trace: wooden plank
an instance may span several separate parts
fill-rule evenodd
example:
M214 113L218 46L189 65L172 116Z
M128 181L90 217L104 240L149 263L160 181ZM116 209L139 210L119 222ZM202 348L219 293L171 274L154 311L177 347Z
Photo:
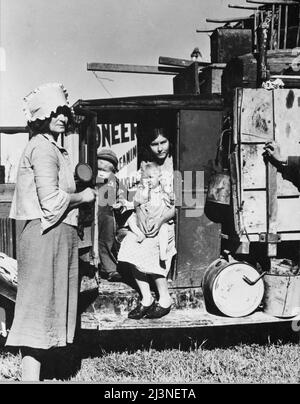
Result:
M277 36L278 48L280 48L281 42L281 28L282 12L282 5L279 5L278 8L278 23Z
M243 93L243 89L241 88L236 88L235 90L234 103L233 108L234 112L233 121L233 145L237 145L240 138L241 116L242 101Z
M233 5L229 4L228 7L230 8L239 9L254 10L259 10L259 7L252 6L242 5Z
M195 95L200 94L199 70L199 65L197 61L192 64L174 78L173 82L174 88L174 94L191 94Z
M271 74L270 79L281 79L284 83L286 89L291 89L300 88L300 76L288 76L276 75L272 75Z
M199 33L212 33L215 31L213 30L205 30L197 29L196 32Z
M168 57L161 56L160 58L159 56L159 64L170 66L180 67L184 68L188 67L194 63L194 61L185 59L180 59ZM211 62L207 62L199 61L197 62L199 66L209 66Z
M242 197L243 196L242 191L242 171L240 150L239 146L235 152L234 152L236 171L237 191L237 195L238 207L239 211L241 211L243 202ZM240 222L241 230L244 226L243 221L243 217L241 212L240 214Z
M230 155L230 161L231 181L232 199L233 207L234 223L234 227L236 234L240 234L241 232L241 227L240 208L240 203L238 193L238 186L239 188L237 177L238 177L237 172L237 166L236 162L237 160L236 156L236 152L235 152Z
M266 205L267 207L266 192L264 191L244 191L243 196L243 203L244 201L243 210L244 223L247 233L267 233L267 218Z
M25 133L29 133L29 128L27 127L12 127L14 126L7 127L1 126L0 129L0 133L11 134Z
M177 75L183 69L172 67L153 66L133 65L119 64L99 63L87 63L87 70L90 71L115 72L113 73L132 73L141 74L162 75Z
M278 232L280 235L282 243L284 241L300 241L300 232L294 231L295 232L290 231L292 232ZM250 242L254 242L256 243L260 242L260 236L257 232L257 234L253 233L255 234L248 234L248 239L249 237Z
M192 60L182 59L168 57L160 56L159 59L159 64L170 66L181 67L185 68L186 67L190 66L193 62Z
M242 166L242 188L245 190L266 189L266 176L264 175L266 168L262 155L264 151L264 144L241 144ZM277 192L279 197L283 196L288 197L299 196L299 192L297 188L289 181L283 179L281 173L276 173L277 179Z
M266 164L266 169L267 179L266 183L267 187L267 234L273 236L277 235L278 223L278 212L277 189L277 168L272 164L268 161ZM268 257L277 257L277 243L268 241L267 246L267 253ZM272 93L273 101L272 105L273 117L273 123L276 118L274 112L274 93ZM273 139L275 142L275 128L276 124L274 123L273 126ZM274 17L272 16L272 22Z
M120 330L126 330L175 329L185 329L209 327L235 326L239 325L287 323L293 321L299 322L300 316L295 317L291 319L284 319L278 318L268 315L261 311L258 311L249 316L240 318L233 318L218 316L209 313L204 309L190 309L188 310L172 310L168 316L157 320L153 320L143 319L137 322L133 320L128 319L126 314L122 315L114 315L108 316L89 313L84 313L82 317L81 327L84 329L93 329L101 331Z
M273 105L272 92L269 92L262 89L248 89L243 91L243 97L241 111L242 115L240 133L241 131L241 143L264 143L273 139Z
M287 47L287 43L288 29L288 19L289 7L287 6L285 6L285 19L284 36L284 49L288 48Z
M254 18L253 35L253 43L254 47L253 48L253 52L257 52L258 42L258 36L259 18L259 11L258 11L254 13Z
M271 24L270 43L270 49L273 49L274 47L274 36L275 20L275 5L272 5L272 9Z
M300 198L278 198L278 232L300 232Z
M256 0L246 0L247 3L255 4L272 5L296 5L300 4L296 1L288 0L262 0L264 1Z
M218 19L212 19L208 18L207 17L206 22L211 23L216 23L221 24L226 23L237 22L249 20L253 18L254 17L252 14L251 16L239 17L226 18Z
M150 96L109 99L79 100L73 106L77 112L80 113L81 109L87 109L91 111L105 111L105 110L122 112L123 111L141 111L149 109L154 110L154 109L169 110L189 109L198 110L223 110L223 99L219 96L215 95L205 96L189 94L179 94L175 95L170 95Z
M267 233L271 235L277 234L278 224L278 212L277 189L277 169L269 161L267 164ZM277 257L277 244L268 242L267 253L269 257Z
M300 90L294 90L280 89L274 91L274 115L276 120L275 131L275 138L281 148L283 155L290 156L295 156L300 155L299 130L300 126ZM279 195L286 196L299 195L299 191L290 181L284 180L280 174L278 174L278 183Z
M285 82L285 80L295 81L294 82L294 87L297 88L297 81L299 81L300 79L300 75L271 75L270 78L273 79L280 79Z
M241 144L242 166L242 188L245 190L266 189L266 177L265 173L266 169L262 154L264 153L264 144L259 144L252 143L250 144Z

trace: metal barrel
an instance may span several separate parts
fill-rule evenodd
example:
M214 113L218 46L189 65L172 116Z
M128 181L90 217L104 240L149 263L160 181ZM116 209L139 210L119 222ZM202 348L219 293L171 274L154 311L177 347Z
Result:
M253 267L247 263L236 261L230 263L224 259L220 258L212 263L207 269L204 275L202 285L205 303L207 311L216 314L222 313L224 315L230 317L243 317L251 314L258 308L263 298L264 292L264 284L261 278L256 284L254 282L259 276L258 271ZM254 281L252 285L246 282L244 278Z

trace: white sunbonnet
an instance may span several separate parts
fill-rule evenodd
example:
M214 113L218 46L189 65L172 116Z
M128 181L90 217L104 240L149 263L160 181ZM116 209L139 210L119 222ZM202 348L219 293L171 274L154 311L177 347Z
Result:
M23 110L25 114L27 121L32 122L38 119L43 120L50 117L52 113L56 111L58 107L69 106L68 98L68 94L66 88L62 84L58 83L48 83L40 86L34 90L24 98L24 106Z

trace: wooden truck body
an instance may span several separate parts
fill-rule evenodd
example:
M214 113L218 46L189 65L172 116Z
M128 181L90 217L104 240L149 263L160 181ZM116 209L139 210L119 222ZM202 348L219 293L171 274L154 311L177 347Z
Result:
M130 283L130 277L124 277L124 283L115 284L102 280L99 287L93 277L94 271L88 266L92 243L91 224L93 217L92 209L83 213L84 236L80 243L81 256L85 269L82 285L80 305L82 328L102 331L148 329L196 329L216 326L283 322L288 320L275 318L259 310L247 317L233 318L208 313L205 308L201 285L205 271L226 249L240 259L265 268L269 259L284 256L300 239L300 195L296 187L284 179L262 156L265 141L277 140L288 155L300 156L299 127L300 86L298 53L291 49L300 44L299 7L297 3L273 1L260 6L250 18L224 20L225 26L216 30L212 37L212 63L172 60L168 57L167 66L134 66L90 63L87 70L174 75L174 95L169 95L90 100L79 100L74 106L78 124L73 149L76 161L89 164L93 170L95 184L97 173L97 151L99 147L99 125L137 125L137 170L143 143L143 125L153 118L172 127L173 156L176 175L184 180L186 173L192 173L193 179L189 187L182 185L177 193L176 242L177 256L170 275L170 290L176 307L165 319L133 321L127 319L128 312L139 298L135 283ZM8 218L13 186L0 184L0 249L17 259L19 227ZM206 195L212 178L218 168L215 164L217 154L222 148L223 169L229 170L231 183L229 206L206 202ZM274 79L281 77L288 89L268 91L260 88L263 79ZM202 203L194 208L190 202L198 194ZM7 288L0 279L0 295ZM264 27L269 19L269 35Z
M127 313L139 298L134 286L126 280L124 284L111 284L103 280L98 288L90 271L86 272L83 279L81 296L82 328L99 330L149 328L194 328L221 325L272 323L285 320L269 316L260 311L243 318L232 318L206 313L201 284L205 270L221 254L224 247L224 237L233 254L243 253L243 259L251 262L252 258L248 248L251 243L266 247L268 239L268 184L267 167L262 157L264 141L275 138L282 144L288 154L299 155L298 126L299 90L280 90L272 91L237 88L232 116L231 147L228 159L236 161L237 171L231 170L232 182L232 203L227 210L220 210L234 222L233 228L219 220L215 220L206 208L206 195L210 180L216 171L215 160L228 111L220 96L206 95L169 95L101 100L78 101L74 106L75 112L82 120L77 129L78 162L88 163L93 169L95 179L97 175L97 151L99 143L99 125L114 124L137 124L137 146L139 151L143 145L143 123L158 118L173 128L173 152L175 169L183 179L186 172L192 172L194 177L191 188L182 187L182 203L177 204L176 235L177 258L170 276L170 288L175 304L175 309L168 317L157 322L146 320L137 323L127 320ZM298 240L300 231L298 227L299 193L295 187L276 174L278 184L276 198L278 207L276 221L278 240L287 241ZM4 249L10 247L5 252L16 256L19 230L7 217L13 189L13 185L2 185L3 219L7 224L11 240ZM80 243L81 254L88 262L92 242L90 223L92 214L87 218L84 238ZM186 203L186 196L202 195L202 205L196 208ZM204 182L196 182L196 172L203 173ZM138 151L137 167L141 157ZM216 213L221 205L215 205ZM295 215L290 215L292 209Z
M209 265L221 255L226 247L237 257L256 266L257 254L262 253L267 259L267 248L276 244L268 237L270 226L268 219L270 210L268 184L268 167L263 158L263 146L267 140L275 138L284 148L285 152L299 153L298 126L298 90L284 90L273 91L246 89L236 89L233 111L229 111L220 96L206 95L181 95L138 97L117 99L78 101L75 105L75 111L80 115L80 110L87 110L94 114L94 125L136 123L138 152L143 147L143 123L158 117L161 121L174 128L172 141L175 170L184 178L185 172L203 172L204 180L199 190L194 177L192 189L181 188L183 193L195 195L202 192L204 204L196 209L185 204L185 195L177 206L176 231L176 245L178 253L169 281L171 293L175 302L175 309L169 317L154 323L149 320L133 323L127 319L127 314L138 299L138 294L133 285L115 285L102 281L92 306L86 307L82 317L82 328L103 330L161 328L194 328L221 325L227 325L269 323L288 321L267 315L260 310L249 316L242 318L230 318L208 313L205 307L201 285L204 274ZM213 207L206 200L207 192L211 178L216 172L216 156L228 116L232 117L233 129L229 130L230 136L227 153L231 176L231 206L225 207L217 204ZM275 173L279 186L276 196L280 207L273 219L278 227L278 241L298 241L298 224L284 207L288 203L296 211L300 200L298 191L294 186ZM252 254L250 245L258 246L258 253ZM294 95L294 101L291 106L287 101L291 98L291 91ZM87 295L90 283L83 291ZM276 108L276 120L274 124L274 108ZM226 215L228 220L222 220L222 215ZM235 165L230 165L230 161L235 161Z

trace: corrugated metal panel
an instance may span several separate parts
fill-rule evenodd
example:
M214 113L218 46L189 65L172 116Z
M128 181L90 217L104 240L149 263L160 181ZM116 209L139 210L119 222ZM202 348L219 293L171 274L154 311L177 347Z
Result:
M0 218L0 252L4 253L10 257L14 257L14 227L13 222L11 219L5 218Z

